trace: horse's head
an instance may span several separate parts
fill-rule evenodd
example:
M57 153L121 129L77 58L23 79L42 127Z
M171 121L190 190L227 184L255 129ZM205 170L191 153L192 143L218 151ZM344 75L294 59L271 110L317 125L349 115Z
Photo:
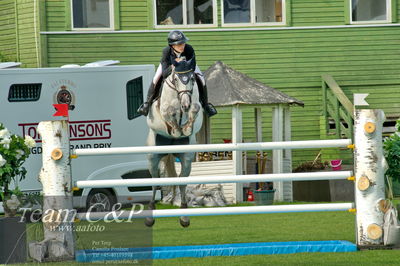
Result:
M193 91L193 87L195 83L195 76L193 68L191 64L191 60L187 61L182 61L178 63L178 64L172 72L171 77L171 81L174 88L177 91L179 100L180 102L182 111L187 112L191 105L191 100Z
M156 134L160 134L168 138L177 139L189 137L193 140L195 138L195 134L200 130L203 119L203 114L200 102L199 101L199 94L196 86L194 85L197 80L194 73L195 65L193 60L193 66L190 62L182 61L178 64L174 64L175 66L163 83L161 95L157 105L153 105L147 120L149 126Z

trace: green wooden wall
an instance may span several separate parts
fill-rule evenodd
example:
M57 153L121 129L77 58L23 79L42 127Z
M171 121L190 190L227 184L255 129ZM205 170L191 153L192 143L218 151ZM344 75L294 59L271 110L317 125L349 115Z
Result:
M348 0L286 0L288 11L288 26L327 26L348 24L348 16L346 16ZM113 0L116 6L120 6L116 14L120 18L116 18L120 25L119 30L144 30L154 29L153 22L153 0ZM48 31L57 31L70 30L70 0L39 0L46 3ZM394 13L393 22L397 21L400 13L400 2L397 0L392 0ZM217 0L218 18L218 26L221 26L221 0Z
M65 11L68 9L69 3L71 1L59 0L46 0L44 4L46 13L44 15L46 19L45 22L45 28L42 28L42 30L47 31L58 31L69 30L66 25L70 25L70 21L71 19L69 16L70 13Z
M147 29L151 29L153 24L152 9L152 5L153 5L152 1L128 0L120 0L120 28L123 29L140 30Z
M345 20L344 5L344 1L342 0L316 1L318 0L303 0L299 1L293 0L291 3L291 8L292 26L298 26L335 25L343 25Z
M18 60L22 63L24 67L38 67L40 64L40 36L37 34L39 30L40 22L37 16L39 7L36 1L36 7L34 6L35 2L31 1L17 0L17 18L18 35L19 53ZM33 12L35 9L36 13Z
M15 5L13 0L2 0L0 6L0 27L1 31L0 38L0 53L3 58L0 58L0 60L7 61L17 61L17 50L16 37L15 14Z
M388 116L400 117L400 52L398 48L400 44L400 26L396 24L389 26L367 26L355 27L346 25L345 0L293 0L288 2L288 24L286 28L267 27L256 30L230 30L219 27L212 30L196 31L186 30L191 44L195 47L199 66L204 70L219 59L231 67L303 101L306 107L292 107L292 140L308 140L321 138L320 125L321 107L321 74L327 73L333 76L351 100L354 92L365 92L371 94L367 99L372 108L382 108ZM83 64L99 60L109 59L120 60L122 64L158 64L162 49L166 44L167 31L153 29L153 0L142 1L136 0L120 0L115 15L119 31L107 33L71 33L69 0L47 0L45 4L45 19L41 26L42 31L41 38L42 51L47 65L56 67L69 63ZM230 138L231 131L230 110L226 108L219 108L219 115L212 119L212 142L222 142L222 138ZM253 109L244 109L244 139L248 141L255 140ZM303 161L314 159L319 150L293 151L295 165ZM264 141L271 139L271 113L269 108L265 108L263 113ZM20 38L30 55L36 54L27 47L32 47L32 35L22 38L22 33ZM395 22L400 14L400 1L392 1L397 4L394 6ZM21 31L31 29L32 17L27 16L25 27L20 26Z
M23 67L36 67L40 66L41 48L39 29L40 25L39 8L39 1L13 0L2 0L0 4L0 51L6 60L18 61L21 62Z

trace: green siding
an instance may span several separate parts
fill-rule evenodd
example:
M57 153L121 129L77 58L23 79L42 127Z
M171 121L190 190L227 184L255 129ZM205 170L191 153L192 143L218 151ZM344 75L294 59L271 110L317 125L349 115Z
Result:
M398 48L400 41L400 27L366 27L360 28L304 29L261 31L188 32L190 43L195 47L199 66L204 70L216 61L221 60L235 69L278 89L304 102L306 107L292 107L292 140L320 139L321 91L321 74L328 73L334 77L351 100L354 92L370 92L368 100L372 108L382 108L388 116L400 116L400 93L396 93L400 88L400 52ZM66 63L76 63L80 64L103 59L118 59L124 64L158 64L162 49L165 45L165 32L149 32L143 33L52 35L48 35L49 66L59 66ZM230 138L231 131L230 110L221 109L219 115L212 119L212 142L222 142L222 138ZM243 134L246 141L255 140L253 110L249 109L244 111L244 123ZM303 160L314 159L319 150L306 150L302 151L294 151L295 165ZM264 140L268 141L271 137L271 112L267 107L264 111Z
M153 26L152 16L150 16L152 8L152 0L148 1L138 0L120 0L120 16L121 14L120 23L120 28L127 30L136 30L151 29Z
M5 55L8 60L13 60L21 62L24 67L36 67L39 65L38 61L38 57L40 57L40 46L35 44L40 40L39 34L35 40L35 24L37 28L38 33L40 25L39 16L34 22L34 1L21 1L3 0L0 6L0 50L3 55Z
M72 18L66 17L66 12L65 8L66 6L66 2L62 0L46 0L46 24L47 26L46 30L49 31L61 31L65 30L66 21L71 19Z
M153 28L152 15L152 0L142 1L144 0L114 0L115 4L119 6L119 12L113 14L120 17L115 18L119 23L119 27L116 29L125 30L136 30L151 29ZM71 25L70 0L47 0L46 3L47 31L58 31L71 30Z
M39 6L34 7L34 1L17 1L18 38L19 50L19 60L23 65L25 67L35 67L39 66L40 50L40 45L39 43L40 37L35 38L35 31L39 32L40 22L38 16L35 23L35 15L33 12L34 8L38 12Z
M229 31L189 31L187 34L196 50L198 64L203 71L217 60L221 60L233 68L282 91L304 102L306 107L292 107L292 140L306 140L327 138L321 130L322 101L321 96L321 74L331 74L351 100L354 92L371 93L367 99L371 108L382 108L388 117L400 117L400 52L398 48L400 44L400 27L397 25L381 27L341 27L321 28L317 26L344 26L348 17L345 10L345 0L291 0L287 14L290 27L285 29ZM122 64L158 64L162 49L166 44L166 32L153 30L153 0L120 0L117 20L120 30L150 30L146 32L119 32L88 34L83 32L78 34L42 34L42 51L47 51L47 65L56 67L68 63L84 64L98 60L111 59L120 60ZM46 18L41 30L50 31L70 31L69 0L47 0L46 5ZM32 10L32 4L21 2L19 9L20 26L20 35L21 55L28 56L35 55L35 50L32 25L33 16L28 15ZM211 119L212 133L212 142L222 142L222 138L231 138L231 117L229 108L219 108L219 115ZM243 132L245 141L254 141L255 137L253 108L245 108ZM311 150L293 151L295 166L302 161L314 159L320 150ZM271 109L266 107L263 111L264 140L269 141L272 135L271 124ZM324 150L329 155L348 158L349 151ZM398 21L400 10L400 1L392 1L396 3L393 10L397 17L393 21ZM218 0L218 18L220 26L220 1Z
M327 1L309 0L305 0L299 1L293 0L295 1L291 1L291 12L292 26L301 26L332 25L343 25L345 20L344 7L343 0L331 0Z
M15 5L13 0L2 0L0 7L0 27L1 31L0 36L0 53L4 58L4 60L11 61L17 60L17 50L16 39L15 16Z
M345 13L349 11L345 6L345 2L350 0L331 0L327 1L315 0L287 0L288 13L288 26L316 26L339 25L343 25L347 24L349 14ZM119 30L145 30L154 29L153 20L153 0L114 0L115 3L119 3L119 18L115 18L120 22ZM70 26L71 17L68 11L70 4L70 0L46 0L47 10L47 31L59 31L70 30ZM398 21L400 14L400 1L396 0L392 0L394 4L393 9L395 17L393 21ZM221 26L221 1L217 0L218 18L218 25Z

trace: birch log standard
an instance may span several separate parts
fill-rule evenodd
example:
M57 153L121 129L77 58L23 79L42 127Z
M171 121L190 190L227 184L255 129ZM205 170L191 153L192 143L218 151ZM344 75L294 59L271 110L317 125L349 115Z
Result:
M383 155L382 138L382 128L385 116L382 110L364 109L355 110L355 134L354 138L355 144L354 156L355 172L355 194L357 214L356 216L357 224L357 245L360 247L383 246L383 220L385 208L381 207L385 204L385 189L384 174L386 170L386 162Z
M46 121L39 123L38 130L42 138L42 153L43 165L39 177L43 187L43 213L42 220L44 228L44 241L29 244L30 257L38 261L57 261L74 259L74 245L73 222L75 213L72 203L72 184L70 166L68 126L68 121L60 120L62 121Z

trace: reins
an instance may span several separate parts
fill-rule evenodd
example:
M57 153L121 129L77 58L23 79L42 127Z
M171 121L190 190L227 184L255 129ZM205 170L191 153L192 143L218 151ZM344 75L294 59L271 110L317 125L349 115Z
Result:
M184 90L180 91L176 89L176 85L173 83L168 79L166 79L165 82L168 86L171 89L177 92L179 100L182 96L182 94L187 94L191 97L193 90L194 89L188 90ZM173 75L172 73L171 75Z

